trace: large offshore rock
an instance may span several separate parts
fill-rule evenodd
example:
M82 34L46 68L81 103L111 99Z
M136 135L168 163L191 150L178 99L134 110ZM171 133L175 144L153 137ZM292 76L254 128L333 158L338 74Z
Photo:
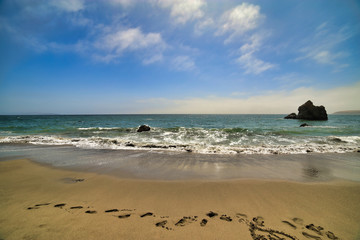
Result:
M324 106L314 106L312 102L309 100L298 108L298 114L292 113L285 117L285 119L295 119L314 120L328 120L328 118L326 110Z
M326 111L324 106L314 106L312 102L309 100L298 108L299 114L298 112L297 119L314 120L328 120L327 112Z

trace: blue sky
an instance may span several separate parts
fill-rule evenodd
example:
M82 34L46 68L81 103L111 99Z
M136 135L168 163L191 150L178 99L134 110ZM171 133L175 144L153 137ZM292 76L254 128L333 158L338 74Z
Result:
M112 113L286 113L296 111L297 107L309 99L317 105L325 105L329 113L342 110L360 109L360 2L355 0L342 1L336 0L299 1L277 0L240 1L190 0L109 0L103 1L69 0L2 0L0 6L0 114L57 113L61 114Z

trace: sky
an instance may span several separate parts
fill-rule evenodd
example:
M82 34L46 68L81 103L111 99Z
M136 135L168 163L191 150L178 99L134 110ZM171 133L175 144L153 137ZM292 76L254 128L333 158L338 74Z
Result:
M253 0L245 1L223 0L64 0L0 0L0 114L125 114L170 113L229 114L264 113L271 114L297 112L297 107L311 99L315 105L324 105L329 113L345 110L360 110L360 2L356 0L320 0L314 1L292 0Z

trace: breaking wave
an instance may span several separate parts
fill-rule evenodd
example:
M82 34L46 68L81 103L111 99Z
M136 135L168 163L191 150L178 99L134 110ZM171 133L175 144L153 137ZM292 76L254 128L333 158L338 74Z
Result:
M317 137L295 138L289 138L285 136L267 135L249 135L245 134L238 137L229 139L229 135L226 131L196 130L191 130L179 129L178 133L166 132L160 136L152 133L144 133L130 134L119 137L101 137L97 136L85 137L72 137L30 135L12 136L0 137L0 143L16 144L55 145L71 145L79 148L96 149L121 149L154 150L181 151L210 154L296 154L313 152L316 153L341 153L358 151L360 143L360 136L337 136Z

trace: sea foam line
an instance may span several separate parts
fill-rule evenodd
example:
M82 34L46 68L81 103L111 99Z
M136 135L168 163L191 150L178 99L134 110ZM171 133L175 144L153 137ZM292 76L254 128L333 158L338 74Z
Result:
M64 138L56 136L25 136L16 136L0 137L0 143L13 143L41 145L71 145L79 148L98 149L125 149L148 150L158 150L181 151L209 154L294 154L314 152L319 153L341 153L358 151L359 147L360 137L356 136L340 137L334 137L340 140L324 141L319 144L319 143L304 141L292 144L282 145L277 144L245 145L240 146L232 145L225 146L223 145L213 145L202 142L183 142L179 141L175 143L163 143L157 140L155 141L145 143L141 142L130 141L126 139L114 138L92 137L88 138Z

